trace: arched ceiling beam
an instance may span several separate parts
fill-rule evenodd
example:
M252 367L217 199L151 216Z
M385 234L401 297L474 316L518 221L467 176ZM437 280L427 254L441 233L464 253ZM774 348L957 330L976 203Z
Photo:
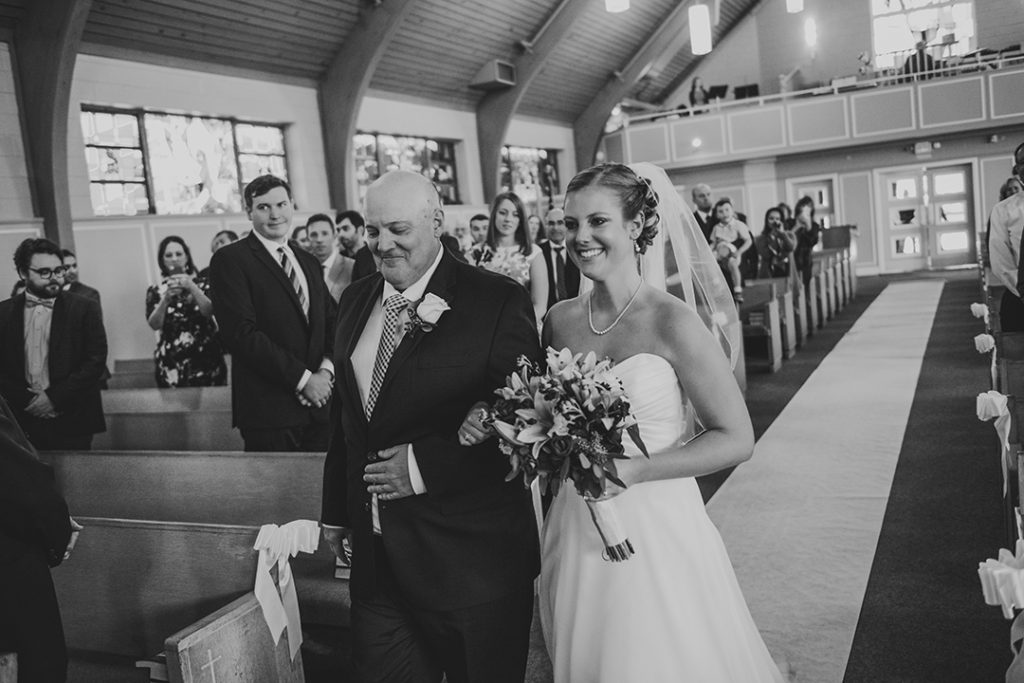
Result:
M15 28L13 49L14 67L34 211L43 218L45 235L65 248L74 249L68 170L68 123L71 86L76 58L92 0L35 0L26 4L26 13Z
M385 0L365 3L359 18L325 73L318 90L318 98L324 138L330 198L336 209L354 208L359 206L354 164L354 137L361 104L377 66L391 40L416 4L416 0Z
M490 203L500 190L501 151L504 145L512 118L535 76L539 73L555 47L561 42L592 0L563 0L548 18L538 34L532 40L519 43L525 51L515 60L516 74L516 85L507 89L488 92L476 106L476 122L484 193L486 202Z
M666 51L682 49L689 44L688 25L688 9L692 2L683 2L676 6L624 68L612 74L587 108L574 122L574 139L577 168L584 169L592 165L608 118L612 110L634 87L650 68Z

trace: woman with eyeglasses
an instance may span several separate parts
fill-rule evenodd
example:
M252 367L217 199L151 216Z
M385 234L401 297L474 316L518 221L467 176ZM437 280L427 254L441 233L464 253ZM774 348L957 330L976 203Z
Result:
M169 236L161 241L157 254L157 261L163 278L160 284L148 287L146 295L146 313L149 326L157 332L158 339L155 353L157 385L162 388L206 386L218 386L227 384L227 373L223 349L216 335L216 327L213 317L213 306L209 296L209 284L206 278L198 275L189 249L181 237Z

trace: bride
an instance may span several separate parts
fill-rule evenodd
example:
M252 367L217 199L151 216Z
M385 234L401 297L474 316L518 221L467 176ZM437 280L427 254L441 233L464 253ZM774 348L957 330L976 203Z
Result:
M626 561L613 563L601 558L604 546L583 500L572 485L561 486L543 526L540 614L556 683L666 682L775 682L783 680L753 623L718 531L708 518L694 477L739 464L751 457L754 441L750 420L721 342L705 324L707 300L695 301L690 265L704 256L697 241L683 234L687 211L662 170L646 164L641 177L627 165L603 164L583 171L569 183L564 207L570 257L593 284L591 290L553 307L544 321L544 345L611 358L628 396L651 458L643 458L629 439L624 440L630 459L618 461L618 474L628 488L607 491L637 553ZM679 269L677 281L693 306L667 292L664 273L653 275L658 287L640 277L638 261L657 273L663 268L664 255L642 256L652 244L664 249L659 223L672 228L671 243ZM470 416L463 428L472 438L481 433ZM660 205L651 177L665 199ZM721 318L710 326L719 332Z

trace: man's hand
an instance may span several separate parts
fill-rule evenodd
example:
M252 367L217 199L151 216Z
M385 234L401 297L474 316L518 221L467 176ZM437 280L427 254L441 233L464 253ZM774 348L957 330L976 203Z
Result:
M368 485L367 490L372 494L377 494L381 500L394 500L414 495L408 467L408 452L409 444L400 444L377 452L377 460L367 465L364 472L364 480Z
M322 526L323 535L337 558L347 565L351 565L352 549L351 545L353 533L351 529L344 527L334 527Z
M36 394L26 407L26 412L34 417L47 419L56 417L57 415L55 408L44 390L31 389Z
M329 371L322 368L312 375L303 388L298 394L298 399L304 406L321 407L325 405L329 399L333 388L333 379Z
M458 432L459 443L464 446L476 445L488 439L494 433L493 429L485 423L488 413L488 406L487 402L479 401L471 407Z
M84 527L76 522L74 519L69 517L72 531L67 547L63 556L63 560L68 560L77 542L80 532Z

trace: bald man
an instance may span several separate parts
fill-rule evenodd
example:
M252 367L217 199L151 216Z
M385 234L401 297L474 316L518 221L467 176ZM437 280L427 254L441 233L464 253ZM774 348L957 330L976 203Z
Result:
M342 560L351 547L353 661L359 681L425 681L521 683L524 679L533 601L533 581L539 570L537 527L529 493L520 480L505 481L510 465L493 438L476 446L462 446L457 433L468 412L491 400L520 357L541 358L532 303L526 290L510 279L459 262L440 243L445 218L432 184L420 174L394 170L372 183L366 194L366 235L380 271L353 283L342 293L334 348L337 379L331 441L325 461L322 508L324 536Z
M711 189L707 184L701 183L694 186L691 192L691 196L695 207L693 214L705 238L710 241L710 235L716 221L712 211L713 206Z

